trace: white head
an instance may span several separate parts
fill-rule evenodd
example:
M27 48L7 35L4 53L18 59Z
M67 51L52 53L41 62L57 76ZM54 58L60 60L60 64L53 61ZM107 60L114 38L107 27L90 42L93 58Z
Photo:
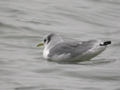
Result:
M37 46L42 46L43 44L45 48L51 48L55 46L57 44L63 41L63 40L59 35L52 33L51 33L47 35L43 38L43 42L38 44Z

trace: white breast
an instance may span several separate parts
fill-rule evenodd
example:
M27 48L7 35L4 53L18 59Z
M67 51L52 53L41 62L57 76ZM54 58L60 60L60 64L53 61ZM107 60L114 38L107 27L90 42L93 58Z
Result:
M48 59L49 50L45 48L43 52L43 57L46 59Z

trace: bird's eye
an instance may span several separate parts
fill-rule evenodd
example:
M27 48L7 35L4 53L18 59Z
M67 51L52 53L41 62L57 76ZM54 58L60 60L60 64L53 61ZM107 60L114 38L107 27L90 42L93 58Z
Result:
M44 39L44 43L45 42L48 40Z

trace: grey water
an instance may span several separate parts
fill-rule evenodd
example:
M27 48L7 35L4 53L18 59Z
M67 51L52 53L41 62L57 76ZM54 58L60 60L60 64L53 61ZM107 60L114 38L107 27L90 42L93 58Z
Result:
M0 0L0 90L120 90L120 1L118 0ZM68 37L75 39L84 41L85 40L95 39L110 40L112 41L112 44L102 53L98 56L92 60L87 62L82 62L79 64L61 64L53 62L49 62L42 57L42 53L43 47L37 48L36 46L42 39L43 36L51 32L58 33L63 36Z

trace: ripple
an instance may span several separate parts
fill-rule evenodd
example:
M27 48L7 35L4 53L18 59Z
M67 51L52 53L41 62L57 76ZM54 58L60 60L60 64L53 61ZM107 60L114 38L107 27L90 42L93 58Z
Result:
M40 88L38 87L30 86L28 87L18 87L13 90L40 90Z
M116 59L97 59L95 60L86 61L76 62L58 62L56 63L63 64L67 64L65 65L69 64L68 65L70 64L73 65L71 64L76 65L92 65L90 66L96 65L107 64L112 63L116 61Z
M96 65L107 64L112 63L116 61L116 59L98 59L89 61L81 62L80 61L79 65Z
M18 28L9 24L3 23L5 22L0 22L0 27L6 27L4 28L8 27L6 28L11 28L15 29ZM3 30L3 32L4 32L4 31Z
M36 86L32 86L28 87L18 87L13 90L65 90L63 89L51 88L41 88L38 86L34 87Z

